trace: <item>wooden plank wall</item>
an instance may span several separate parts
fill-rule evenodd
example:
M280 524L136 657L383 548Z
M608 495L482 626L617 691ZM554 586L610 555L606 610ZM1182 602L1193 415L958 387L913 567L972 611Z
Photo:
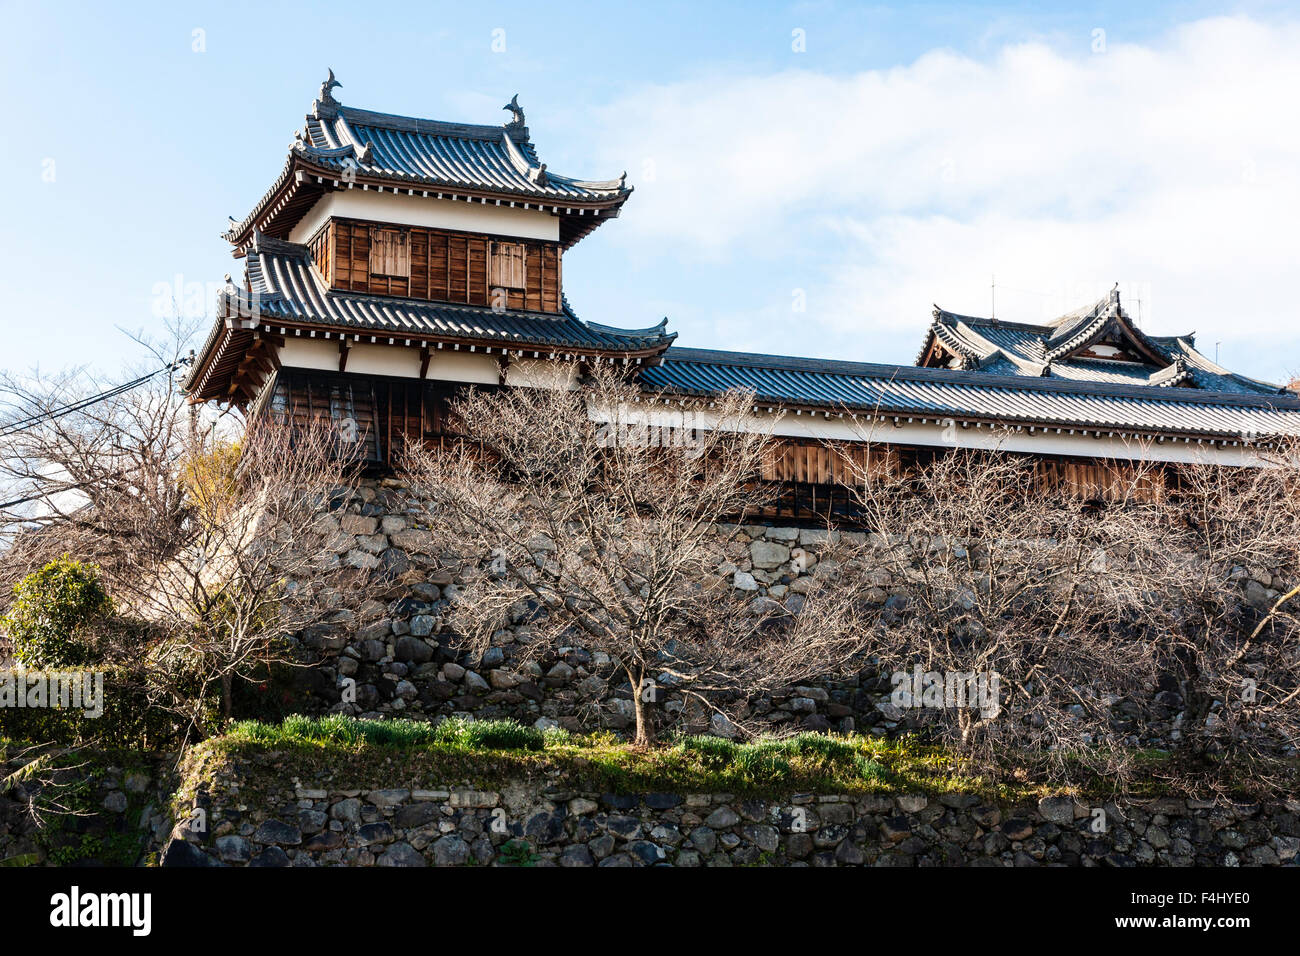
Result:
M334 219L309 244L316 264L328 286L341 290L483 306L492 305L488 276L488 251L494 237L431 228L402 227L410 233L411 261L410 277L372 275L370 269L371 228L392 228L391 224ZM557 313L561 311L561 256L559 244L504 237L500 240L525 246L526 288L507 292L506 308Z
M778 439L763 466L762 479L769 481L826 486L847 486L862 478L895 475L918 465L917 452L892 446L839 443L825 444L814 440ZM1091 500L1116 501L1128 497L1144 500L1159 500L1167 493L1169 477L1164 468L1072 459L1040 458L1034 463L1039 488L1066 492Z
M1112 502L1128 499L1151 501L1162 501L1168 490L1169 476L1165 469L1158 467L1044 458L1034 463L1040 488L1070 493L1085 499Z
M887 446L843 443L827 444L819 442L794 439L777 439L774 443L763 466L762 479L769 481L786 481L830 485L851 485L865 476L880 476L899 473L900 461L898 450Z
M313 238L309 244L313 260L321 274L326 286L331 283L333 261L334 233L330 228L322 228Z

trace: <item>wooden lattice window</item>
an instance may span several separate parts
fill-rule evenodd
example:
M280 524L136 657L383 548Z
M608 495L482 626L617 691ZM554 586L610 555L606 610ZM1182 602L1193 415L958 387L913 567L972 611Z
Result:
M277 375L268 406L269 420L294 430L325 426L333 433L333 452L344 458L380 461L379 437L375 422L375 399L372 386L364 380L286 370Z
M410 241L409 233L405 230L385 228L372 228L370 236L370 272L372 276L381 276L409 278L411 266Z
M526 289L525 246L520 243L513 243L493 242L491 249L491 261L490 284L494 288L517 289L521 290Z

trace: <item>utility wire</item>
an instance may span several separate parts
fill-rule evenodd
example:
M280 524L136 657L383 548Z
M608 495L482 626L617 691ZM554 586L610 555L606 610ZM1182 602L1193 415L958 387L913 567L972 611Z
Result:
M33 427L43 421L52 421L135 389L163 373L173 371L190 363L193 359L180 359L145 375L84 399L20 419L5 426L0 433L2 439ZM0 511L48 497L49 492L44 492L0 503ZM87 482L60 489L60 493L85 487Z
M12 507L41 499L47 497L49 493L41 493L22 498L16 499L11 501L0 503L0 512ZM63 490L74 490L72 489L60 489Z
M21 431L26 430L44 421L52 421L135 389L163 373L173 371L186 364L187 360L180 360L164 366L150 373L97 394L60 407L34 414L5 425L0 432L0 438L6 438Z

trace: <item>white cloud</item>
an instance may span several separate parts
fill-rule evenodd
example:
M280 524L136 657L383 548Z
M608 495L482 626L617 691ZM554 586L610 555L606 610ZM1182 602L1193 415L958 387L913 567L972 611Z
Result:
M1279 353L1274 338L1300 345L1293 304L1300 202L1300 125L1294 121L1294 99L1300 87L1300 26L1221 18L1180 26L1155 47L1124 45L1111 38L1106 53L1065 51L1037 42L1004 46L985 61L937 50L904 67L845 76L796 71L764 76L712 76L638 90L603 111L600 168L626 166L639 194L607 241L668 248L684 260L770 262L798 253L808 260L809 314L830 343L854 341L857 356L878 359L864 343L898 328L918 342L932 301L957 310L988 314L990 274L999 277L999 316L1033 321L1068 309L1120 279L1143 297L1144 326L1159 335L1196 329L1204 350L1223 340L1225 363L1276 378L1300 364Z

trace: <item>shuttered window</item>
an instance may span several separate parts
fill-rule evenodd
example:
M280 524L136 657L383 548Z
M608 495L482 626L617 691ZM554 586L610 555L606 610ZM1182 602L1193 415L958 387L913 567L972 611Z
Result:
M493 242L491 249L491 276L490 283L493 287L509 289L526 289L525 246L519 243L511 243Z
M411 265L410 246L410 236L405 230L376 228L371 230L370 241L370 273L374 275L394 277L409 278Z

